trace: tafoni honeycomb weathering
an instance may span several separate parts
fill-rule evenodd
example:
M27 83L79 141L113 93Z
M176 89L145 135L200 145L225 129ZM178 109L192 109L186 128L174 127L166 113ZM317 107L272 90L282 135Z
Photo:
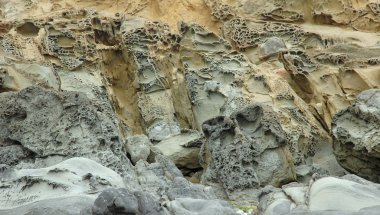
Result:
M356 215L379 214L380 207L380 1L376 0L67 0L0 0L0 215L43 215L96 215L127 214L146 215L209 215L296 214L326 215L339 214Z

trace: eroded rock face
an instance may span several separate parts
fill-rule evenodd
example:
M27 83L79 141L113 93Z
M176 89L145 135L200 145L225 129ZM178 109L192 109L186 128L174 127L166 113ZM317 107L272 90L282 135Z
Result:
M247 107L239 111L232 113L230 117L218 117L210 120L204 123L203 128L208 140L202 150L205 172L203 176L204 183L215 181L221 183L227 192L227 193L252 188L258 188L270 184L277 186L296 179L295 171L291 154L289 150L286 134L277 121L276 115L269 106L256 104Z
M334 152L340 164L349 171L375 182L380 182L379 173L380 175L380 167L379 163L380 159L380 126L379 122L380 118L380 90L375 89L364 91L359 95L355 104L340 112L335 116L332 126L332 132L334 136Z
M343 110L333 123L333 129L335 154L345 168L372 180L378 181L377 126L371 131L366 124L373 124L377 113L371 104L362 99L360 105L353 105L358 94L366 90L380 87L379 4L376 0L235 0L164 0L97 1L89 0L0 0L0 162L21 171L48 167L77 156L92 159L120 174L127 186L122 192L116 188L107 198L115 197L124 212L145 213L143 200L160 207L159 213L166 210L173 214L230 214L230 207L214 198L231 200L248 213L247 208L259 205L260 189L266 185L277 186L263 191L280 191L278 203L270 205L272 213L303 213L310 209L301 202L311 203L304 194L305 185L299 184L280 189L281 184L296 180L305 184L319 176L345 174L333 155L331 128L333 115ZM37 202L11 209L6 213L59 214L92 213L91 199L75 202L62 198L62 206L55 200L41 200L42 210ZM111 199L99 213L111 213L106 206L113 207ZM196 186L185 180L184 176L200 183ZM372 208L361 208L360 210L370 212ZM329 213L325 210L310 213ZM124 193L130 200L123 201Z
M132 166L126 156L124 152L123 146L120 140L117 127L112 114L108 106L101 104L94 106L84 93L66 91L56 92L35 86L27 88L19 92L13 92L5 93L0 95L0 132L1 150L4 152L11 151L15 152L12 159L2 161L6 164L11 165L16 165L23 162L31 161L30 166L39 166L34 164L34 159L55 156L65 159L78 156L90 158L118 172L133 182L135 179L131 170Z
M220 116L228 116L255 102L275 106L279 121L283 130L288 134L289 148L296 164L304 163L307 157L316 153L317 146L330 141L328 135L319 122L315 118L305 102L297 96L297 95L283 79L277 79L253 65L246 55L235 52L230 43L214 34L199 26L182 24L181 28L183 36L180 44L181 46L180 52L183 65L185 72L185 79L196 125L198 128L207 120ZM294 123L287 123L290 121Z

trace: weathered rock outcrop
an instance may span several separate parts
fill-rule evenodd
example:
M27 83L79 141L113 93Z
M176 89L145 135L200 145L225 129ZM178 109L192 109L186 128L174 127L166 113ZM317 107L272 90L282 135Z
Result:
M332 131L334 138L334 153L336 156L339 163L349 171L359 175L360 176L375 182L380 182L380 100L380 90L375 89L362 92L357 98L357 102L353 105L335 115L332 127Z
M110 107L107 103L101 103L96 106L92 104L85 94L77 92L72 92L66 91L60 92L56 92L38 87L29 87L17 92L11 92L0 94L0 131L1 151L6 152L10 158L2 157L1 163L9 165L29 166L34 167L39 166L35 160L38 159L43 163L44 158L53 157L59 161L72 157L84 157L92 159L116 171L124 177L132 185L136 178L132 170L132 166L125 153L124 146L120 139L117 126Z
M257 105L248 106L240 111L235 112L229 117L218 117L205 122L203 128L208 141L203 147L202 153L203 157L205 172L203 175L203 183L212 182L220 182L227 193L232 193L241 191L252 188L258 188L269 184L279 186L287 182L296 180L295 170L285 133L278 122L275 114L268 105ZM233 198L232 194L229 198ZM254 198L248 196L247 198Z
M135 214L192 214L196 213L205 214L237 214L236 210L229 203L217 199L211 187L193 184L186 180L181 173L171 161L158 153L154 158L155 162L149 164L142 160L138 161L136 165L136 178L139 184L133 187L114 171L86 158L71 158L53 166L37 169L26 169L18 170L6 165L2 165L0 173L0 191L1 197L0 214L52 214L106 214L130 213Z
M297 95L286 82L280 78L275 78L271 75L254 66L245 55L235 52L230 43L214 34L199 26L182 24L181 28L183 36L180 44L181 46L180 52L184 70L188 92L193 110L196 127L200 127L206 120L221 116L228 116L233 112L238 111L255 102L273 106L277 108L274 110L278 115L278 119L283 130L288 134L286 138L289 142L289 150L291 151L295 164L299 164L304 163L308 156L315 154L318 147L330 141L330 138L319 122L315 118L305 102L301 99Z
M189 214L234 214L236 210L217 198L227 200L250 215L259 205L275 213L284 209L291 213L328 213L327 201L317 205L303 194L307 183L328 175L339 176L352 172L373 181L379 181L379 161L378 90L371 90L358 96L362 91L380 88L379 0L182 0L53 0L0 0L0 164L20 172L32 173L75 157L92 160L100 165L99 169L109 168L119 174L124 183L122 188L114 187L102 194L94 205L94 200L106 186L102 186L90 197L77 202L78 196L53 198L62 188L50 191L53 199L26 200L24 205L7 210L7 214L68 214L117 213L111 210L120 210L124 213ZM30 175L33 186L51 187L64 182L45 177L36 180ZM261 202L263 194L275 190L282 199L278 205ZM30 189L21 190L13 185L17 177L13 175L14 180L0 188L21 196ZM332 189L339 193L345 186L350 193L357 193L348 182L338 189L335 182L328 181L333 184ZM366 208L358 201L358 213L371 212L372 208ZM303 183L281 189L282 184L295 181ZM88 184L78 182L77 186L86 191ZM78 178L65 171L62 176ZM323 187L317 191L323 194L327 190Z

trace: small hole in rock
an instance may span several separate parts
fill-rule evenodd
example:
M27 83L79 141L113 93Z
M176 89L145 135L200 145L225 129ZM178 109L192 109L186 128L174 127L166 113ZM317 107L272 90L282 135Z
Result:
M24 36L37 36L40 29L41 28L39 28L32 23L31 22L27 22L22 25L18 27L17 27L16 31L20 34Z

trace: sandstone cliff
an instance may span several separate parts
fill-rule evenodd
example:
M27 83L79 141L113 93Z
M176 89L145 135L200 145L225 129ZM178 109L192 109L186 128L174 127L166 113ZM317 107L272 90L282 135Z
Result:
M115 0L0 0L0 214L255 214L317 214L322 213L375 214L379 206L380 158L380 92L380 1L374 0ZM362 197L351 207L335 204L346 193L351 194L344 199L348 205L359 193ZM325 201L324 196L331 190L336 198Z

